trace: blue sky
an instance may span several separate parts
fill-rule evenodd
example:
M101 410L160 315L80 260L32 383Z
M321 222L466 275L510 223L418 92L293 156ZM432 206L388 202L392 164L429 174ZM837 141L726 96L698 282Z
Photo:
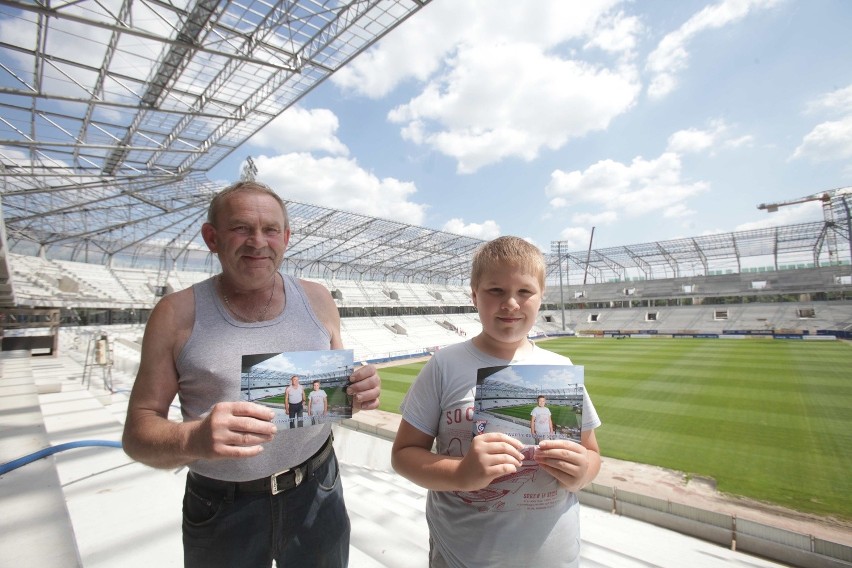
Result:
M286 198L486 239L508 234L524 237L548 251L553 240L567 240L574 251L587 248L593 226L596 248L823 219L818 203L784 207L772 215L757 209L758 204L789 200L852 184L852 2L845 0L722 0L718 2L435 0L279 117L212 172L214 179L232 180L239 176L241 161L251 155L259 169L258 178L276 188Z
M353 356L352 350L333 350L331 351L316 351L288 352L279 354L256 365L259 369L277 371L283 374L292 373L306 376L319 373L323 373L352 366Z

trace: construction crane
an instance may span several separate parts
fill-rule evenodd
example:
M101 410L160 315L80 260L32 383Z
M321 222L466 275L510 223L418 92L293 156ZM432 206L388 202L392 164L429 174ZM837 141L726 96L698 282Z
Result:
M758 209L765 210L770 213L777 212L780 207L799 204L812 201L822 201L824 210L828 204L830 210L831 196L830 192L822 192L824 193L815 194L801 198L773 203L770 204L762 203L758 205Z
M770 213L775 212L781 207L800 204L813 201L821 201L825 223L825 229L833 240L836 236L834 229L838 226L834 215L834 201L838 201L845 209L845 219L850 251L850 257L852 257L852 221L846 196L852 196L852 187L842 187L795 199L782 201L775 203L762 203L758 205L758 209L765 210ZM838 247L836 242L828 242L829 262L835 261Z

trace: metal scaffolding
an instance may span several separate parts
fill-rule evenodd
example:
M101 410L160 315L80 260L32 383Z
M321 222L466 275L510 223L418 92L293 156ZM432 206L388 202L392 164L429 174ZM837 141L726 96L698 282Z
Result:
M825 216L824 221L636 244L581 251L570 251L564 241L552 241L551 246L552 257L549 266L549 279L556 283L561 278L564 284L580 284L587 278L590 283L704 276L726 273L737 273L756 268L779 270L790 268L822 267L835 265L848 267L852 258L849 206L852 202L852 188L841 188L819 194L829 196L824 206Z

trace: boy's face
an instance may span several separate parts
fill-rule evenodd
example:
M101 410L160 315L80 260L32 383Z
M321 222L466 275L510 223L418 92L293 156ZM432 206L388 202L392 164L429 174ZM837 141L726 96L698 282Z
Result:
M543 407L545 406L546 400L545 398L541 397L542 398L538 398L538 406Z
M492 269L484 272L476 288L472 290L472 298L480 316L483 328L482 341L486 351L496 356L508 350L513 350L525 343L528 333L534 324L540 307L542 292L537 277L513 267L502 269Z
M313 383L313 389L315 390L319 390L320 386L321 385L317 382Z

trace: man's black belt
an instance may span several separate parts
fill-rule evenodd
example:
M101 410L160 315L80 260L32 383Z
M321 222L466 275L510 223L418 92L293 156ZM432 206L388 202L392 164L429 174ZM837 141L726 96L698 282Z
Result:
M269 493L273 495L290 490L298 486L329 459L333 451L333 437L331 434L321 448L310 458L300 464L269 476L249 481L231 482L214 479L190 471L189 475L193 481L197 482L201 485L213 488L223 488L234 487L236 492L247 493Z

